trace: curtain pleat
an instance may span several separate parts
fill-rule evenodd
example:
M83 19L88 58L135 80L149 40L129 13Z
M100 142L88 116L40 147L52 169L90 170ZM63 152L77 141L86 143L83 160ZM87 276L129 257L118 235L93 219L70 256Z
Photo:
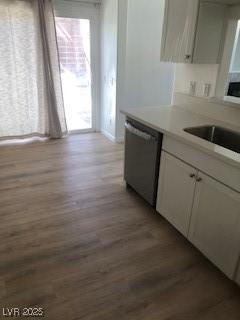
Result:
M62 93L56 37L52 5L50 0L1 0L0 3L0 139L19 138L36 135L43 136L48 136L52 138L60 138L66 134L67 130Z
M48 109L49 121L49 133L52 138L61 138L65 134L67 130L64 111L63 97L62 92L60 73L56 34L55 24L51 0L37 0L36 2L38 14L41 38L42 45L43 49L43 54L45 74L46 83L47 87Z

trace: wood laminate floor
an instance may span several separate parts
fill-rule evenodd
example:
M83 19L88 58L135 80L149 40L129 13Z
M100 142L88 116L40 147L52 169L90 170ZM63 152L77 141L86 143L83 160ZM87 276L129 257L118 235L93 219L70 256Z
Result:
M123 146L112 143L99 134L74 135L66 139L26 145L0 147L0 308L37 306L45 309L45 319L60 320L240 320L240 289L230 281L209 262L168 223L133 192L126 189L123 180Z

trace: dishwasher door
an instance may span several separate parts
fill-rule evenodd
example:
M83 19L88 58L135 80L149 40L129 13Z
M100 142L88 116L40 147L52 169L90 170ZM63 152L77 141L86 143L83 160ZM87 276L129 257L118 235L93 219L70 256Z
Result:
M131 119L127 119L125 125L125 166L124 175L126 183L131 187L148 202L151 206L156 207L156 202L159 169L161 147L162 143L162 134L148 127L147 127L136 121Z

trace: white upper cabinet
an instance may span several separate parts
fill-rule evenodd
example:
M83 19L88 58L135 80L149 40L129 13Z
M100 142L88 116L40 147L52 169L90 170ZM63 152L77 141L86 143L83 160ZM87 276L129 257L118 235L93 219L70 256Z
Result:
M162 61L175 62L191 62L192 58L193 46L198 11L199 1L197 0L165 0L165 9L163 31L162 41L161 58Z
M226 6L222 4L217 3L205 2L200 3L199 11L194 48L193 59L192 63L207 64L215 64L219 63L220 59L221 48L224 31L225 20L226 10Z
M226 274L233 279L240 252L240 194L206 175L200 172L199 171L191 220L189 236L190 241Z
M210 64L219 62L221 46L224 33L224 29L226 9L226 5L217 3L211 3L211 1L189 0L165 0L165 10L163 30L161 50L161 60L163 61L179 63L203 63Z

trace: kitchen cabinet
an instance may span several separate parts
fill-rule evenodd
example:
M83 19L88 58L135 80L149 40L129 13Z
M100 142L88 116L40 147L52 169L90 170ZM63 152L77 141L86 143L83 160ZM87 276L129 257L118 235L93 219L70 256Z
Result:
M240 248L240 194L208 176L200 172L199 171L195 191L193 208L189 233L189 240L215 264L226 274L231 278L233 278L238 260Z
M227 5L209 1L191 0L165 0L165 11L163 29L161 51L161 61L180 63L199 63L212 64L219 63L222 40L224 35L225 17Z
M194 190L196 182L194 178L197 174L197 170L174 157L165 152L162 152L161 159L161 167L159 179L159 184L157 202L157 210L163 216L173 225L185 236L187 237L190 219L193 200Z
M192 58L193 46L195 33L196 23L198 11L198 0L165 0L165 9L162 41L161 60L169 62L191 62Z
M223 35L224 37L224 32L226 9L226 5L217 3L205 2L201 2L199 8L199 13L197 23L195 40L194 45L193 58L191 62L201 64L216 64L220 62L220 57Z
M197 169L165 151L162 152L159 180L157 203L157 211L163 216L194 244L200 251L231 279L233 279L235 274L240 252L240 193L236 191ZM163 148L167 145L163 143Z

